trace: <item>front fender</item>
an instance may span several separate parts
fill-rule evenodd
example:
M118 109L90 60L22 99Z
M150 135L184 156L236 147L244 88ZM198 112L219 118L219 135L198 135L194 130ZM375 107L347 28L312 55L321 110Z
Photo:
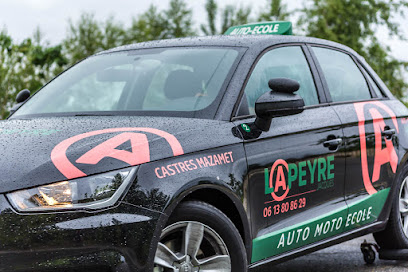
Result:
M123 201L130 204L139 206L156 211L161 212L162 215L157 225L151 246L150 259L153 264L154 254L161 232L169 217L180 202L201 192L199 200L206 201L211 204L214 203L214 195L204 193L212 190L225 198L231 205L224 213L238 214L240 220L242 225L244 242L248 250L250 247L250 236L248 215L246 211L248 188L246 177L247 171L247 163L242 143L227 146L184 155L157 161L141 165L139 169L134 183L129 190ZM216 207L218 208L223 211L223 207ZM235 208L235 212L230 210ZM229 218L235 223L233 219Z

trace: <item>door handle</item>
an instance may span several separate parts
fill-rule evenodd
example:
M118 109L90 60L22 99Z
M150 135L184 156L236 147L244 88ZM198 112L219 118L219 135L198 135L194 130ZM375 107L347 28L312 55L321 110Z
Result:
M382 131L381 135L385 137L385 138L389 140L389 138L390 140L395 133L396 133L395 129L390 129L390 127L386 126L384 131Z
M328 140L323 143L323 146L328 148L333 151L337 150L338 146L341 145L342 141L342 139L341 138L338 138L334 139Z

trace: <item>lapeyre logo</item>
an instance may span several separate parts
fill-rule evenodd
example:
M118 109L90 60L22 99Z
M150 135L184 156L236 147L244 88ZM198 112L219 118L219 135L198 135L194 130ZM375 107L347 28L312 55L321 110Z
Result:
M282 201L287 198L290 190L294 185L298 188L309 188L302 190L301 194L311 193L320 190L332 188L334 185L334 155L330 155L328 156L311 159L288 164L285 160L281 159L276 160L272 166L270 172L270 174L268 168L264 168L265 174L265 194L270 194L275 201Z
M367 192L371 195L377 192L373 185L373 183L379 180L381 166L389 163L393 172L396 173L398 162L398 158L393 144L392 139L387 139L381 135L385 129L386 125L384 121L384 118L381 114L378 109L385 111L391 119L397 133L399 132L398 125L395 113L388 107L384 104L378 101L373 101L371 102L365 102L355 103L354 105L358 118L359 122L358 124L361 150L361 161L363 181ZM371 178L369 173L367 152L366 133L365 129L366 123L366 119L365 114L370 114L373 121L374 132L375 136L375 153L373 171ZM385 148L383 148L382 143L383 138L385 141Z
M78 158L75 162L79 164L87 164L94 165L100 162L103 158L108 157L114 158L122 161L132 166L148 162L150 161L150 152L148 139L145 133L149 133L154 134L163 138L168 142L172 150L174 156L176 156L184 154L183 149L176 137L164 131L152 128L138 127L133 128L114 128L94 131L81 134L65 140L55 146L51 153L51 159L57 169L68 179L72 179L86 176L86 174L76 167L67 157L67 152L68 148L80 140L98 135L112 133L120 133L93 148ZM115 149L127 141L131 142L131 151Z

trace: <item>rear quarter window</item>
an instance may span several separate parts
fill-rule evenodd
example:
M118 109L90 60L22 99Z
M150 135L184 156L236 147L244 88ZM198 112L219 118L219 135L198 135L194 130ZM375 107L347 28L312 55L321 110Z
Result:
M381 90L380 90L378 86L373 79L364 68L363 71L363 72L370 84L374 92L377 96L379 98L385 97L384 96L384 95Z

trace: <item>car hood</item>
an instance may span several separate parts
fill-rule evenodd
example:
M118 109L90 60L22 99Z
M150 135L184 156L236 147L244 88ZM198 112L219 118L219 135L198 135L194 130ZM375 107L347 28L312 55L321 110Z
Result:
M229 122L209 120L182 118L150 117L97 116L62 117L9 120L0 121L0 193L76 178L141 164L153 161L198 151L240 142L240 139L233 136L231 130L234 125Z

